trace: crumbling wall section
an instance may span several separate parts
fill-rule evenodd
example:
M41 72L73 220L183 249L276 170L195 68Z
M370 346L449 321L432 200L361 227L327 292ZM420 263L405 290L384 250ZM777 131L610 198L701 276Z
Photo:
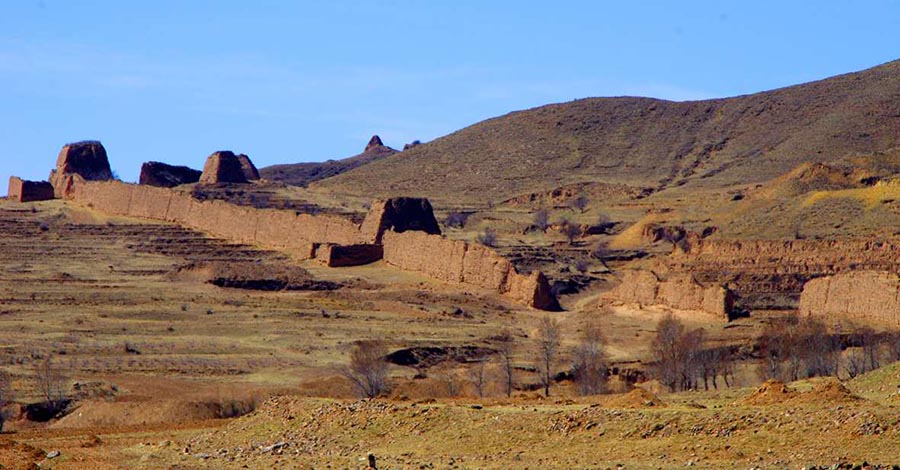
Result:
M497 291L517 301L536 308L545 309L559 308L550 292L549 285L545 277L540 272L529 275L519 274L510 262L489 248L462 241L450 240L438 235L434 235L416 231L409 231L401 233L391 231L383 233L382 240L385 262L402 269L421 273L429 277L447 282L460 283Z
M24 180L15 176L11 176L9 180L7 200L18 202L33 202L54 199L54 188L49 182Z
M900 327L900 276L892 272L880 271L854 271L810 280L804 286L800 300L800 314L821 317L827 320L847 320L885 327Z
M660 305L679 310L702 311L727 320L733 309L733 295L728 289L717 285L705 286L699 283L689 274L676 275L663 281L654 272L643 270L630 270L624 272L621 283L601 297L601 303L613 303L636 304L643 306L649 306Z
M452 240L436 235L410 229L402 233L392 231L384 232L381 245L368 240L377 234L380 228L365 234L350 220L332 216L315 216L286 210L249 208L216 200L200 201L181 191L112 181L95 182L73 177L65 193L68 199L109 214L170 221L230 240L286 251L301 259L319 257L330 266L346 266L370 263L382 258L391 265L407 270L418 272L441 281L465 284L493 290L525 304L544 309L557 309L558 305L542 273L519 274L510 262L491 249L482 245ZM411 226L410 220L417 221L422 218L417 215L403 220ZM431 208L423 203L416 203L416 207ZM396 225L400 219L396 217L391 222Z

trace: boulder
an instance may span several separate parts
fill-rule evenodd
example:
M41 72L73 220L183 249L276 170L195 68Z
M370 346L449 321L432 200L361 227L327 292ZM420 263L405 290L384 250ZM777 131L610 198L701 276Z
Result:
M23 180L12 175L9 180L8 195L8 200L18 202L29 202L49 200L54 198L54 188L49 182L39 181L31 181Z
M50 183L54 186L57 197L61 196L68 176L78 175L86 181L99 181L112 180L113 178L106 151L102 144L98 141L83 141L65 145L61 150L58 156L56 167L50 174Z
M430 234L441 234L440 228L434 215L432 207L428 199L420 198L401 197L374 201L360 229L364 239L371 243L380 244L384 231L391 230L400 233L407 231L421 231Z
M200 184L237 183L246 183L250 180L247 176L242 159L230 151L217 151L207 158L202 174L199 180ZM257 180L258 174L247 156L242 155L255 174Z
M145 185L170 188L184 184L189 184L199 182L202 172L185 166L174 166L159 162L147 162L142 165L139 182L141 185Z

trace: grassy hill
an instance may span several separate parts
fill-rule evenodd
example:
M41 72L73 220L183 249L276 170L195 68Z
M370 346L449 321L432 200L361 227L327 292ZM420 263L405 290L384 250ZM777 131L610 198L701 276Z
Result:
M335 192L384 196L401 194L426 196L439 200L474 203L502 200L529 192L547 190L568 184L594 181L625 184L662 190L676 186L699 187L722 187L737 183L762 182L786 173L802 163L840 163L856 155L889 150L900 145L900 60L866 70L800 85L738 97L699 101L677 102L635 97L591 98L520 111L484 121L441 138L319 182L312 186Z

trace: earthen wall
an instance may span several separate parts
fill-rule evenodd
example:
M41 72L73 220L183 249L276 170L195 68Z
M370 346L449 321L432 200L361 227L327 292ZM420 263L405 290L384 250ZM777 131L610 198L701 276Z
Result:
M511 263L489 248L462 241L449 240L441 236L414 231L408 231L403 233L385 232L382 238L385 262L403 269L422 273L430 277L444 281L471 285L500 292L513 299L544 310L556 305L549 293L549 286L546 279L539 272L528 276L519 274Z
M810 280L804 285L800 300L800 314L822 317L826 320L847 320L887 327L900 327L900 278L896 273L879 271L856 271Z
M727 319L733 308L733 301L732 294L724 287L715 285L709 286L702 285L687 274L676 275L666 280L660 280L656 274L650 271L640 270L625 271L620 284L603 295L601 299L602 303L616 303L637 304L643 306L661 305L678 310L700 311L712 314L723 319Z
M21 202L29 202L49 200L54 198L54 189L50 183L46 182L29 181L13 176L9 178L8 193L7 198L12 201Z
M418 231L385 232L383 237L372 231L363 234L358 226L349 220L331 216L298 215L294 211L243 207L217 200L200 201L183 192L162 188L121 183L116 181L89 182L76 177L66 195L69 199L110 214L170 221L230 240L288 251L298 258L307 259L316 256L316 245L327 263L336 266L372 262L382 257L386 262L399 268L414 271L442 281L467 284L497 291L513 299L538 308L553 308L556 304L545 277L539 273L528 275L518 274L510 262L489 248ZM372 238L383 238L381 246L370 243Z

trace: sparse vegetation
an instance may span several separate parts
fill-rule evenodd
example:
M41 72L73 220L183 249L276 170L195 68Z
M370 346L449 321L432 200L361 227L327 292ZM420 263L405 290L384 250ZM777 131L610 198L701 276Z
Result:
M535 367L538 373L539 381L543 388L545 397L549 395L554 376L554 369L561 344L561 329L558 321L548 315L541 318L536 335L536 341L534 355L534 361Z
M459 229L464 228L466 224L470 214L459 212L449 212L444 221L444 226Z
M607 375L607 361L605 356L603 335L599 324L589 321L583 328L581 339L573 352L574 363L572 372L580 395L595 395L605 392Z
M549 225L549 214L546 209L542 208L537 211L533 214L533 224L536 229L544 233L546 232Z
M384 393L388 390L387 378L388 364L385 359L388 351L385 342L378 340L367 340L363 341L357 341L351 349L349 365L343 372L344 376L349 379L359 394L364 397L375 398Z
M495 229L487 227L477 236L477 241L483 245L490 247L496 247L497 239L497 233Z

